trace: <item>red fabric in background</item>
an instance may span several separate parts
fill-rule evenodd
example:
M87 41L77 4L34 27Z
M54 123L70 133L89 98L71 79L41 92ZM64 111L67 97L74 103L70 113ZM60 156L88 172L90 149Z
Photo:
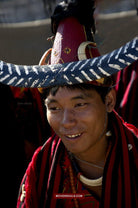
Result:
M116 110L123 118L126 122L131 123L137 127L138 129L138 61L135 61L133 64L123 70L118 73L116 81L117 85L116 85L115 89L117 93L117 97Z

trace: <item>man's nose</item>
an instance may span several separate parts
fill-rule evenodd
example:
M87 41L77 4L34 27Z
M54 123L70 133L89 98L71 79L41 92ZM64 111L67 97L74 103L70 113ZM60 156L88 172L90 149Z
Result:
M65 110L64 110L62 118L62 126L67 129L70 128L71 128L76 125L76 120L74 112L68 109L67 109Z

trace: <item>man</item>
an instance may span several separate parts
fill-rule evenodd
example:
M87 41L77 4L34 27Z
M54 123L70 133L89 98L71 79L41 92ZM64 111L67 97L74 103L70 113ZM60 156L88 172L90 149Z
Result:
M23 179L19 196L17 207L96 207L107 207L105 208L122 207L129 208L138 206L138 187L137 183L138 161L138 141L135 134L137 130L132 126L125 123L114 110L113 111L116 101L115 91L112 87L112 82L111 78L106 78L95 81L79 84L50 87L42 90L47 110L47 117L50 125L55 132L51 138L41 147L36 151ZM87 48L84 54L80 53L77 57L76 50L81 43L88 40L93 41L88 25L82 25L73 17L62 18L58 19L57 14L61 8L58 7L53 17L53 31L55 30L56 35L49 63L54 64L72 61L76 61L81 55L89 57L99 56L98 52L94 44L90 44L91 48ZM70 33L66 32L72 28L71 39L69 39Z
M6 70L10 72L11 80L7 74L4 79L0 77L0 81L5 81L8 76L8 83L16 83L16 86L24 81L22 75L26 75L25 84L30 83L28 76L32 75L29 79L31 82L30 86L36 86L36 83L40 88L45 83L46 88L41 89L47 110L47 117L53 131L52 137L47 140L43 147L37 149L27 169L21 184L17 205L17 207L35 208L38 207L86 207L117 208L121 207L128 208L134 208L138 207L138 180L137 176L138 172L138 147L137 130L134 126L126 124L113 109L114 109L116 98L112 80L109 76L110 72L115 72L115 67L119 71L124 64L128 63L138 55L132 56L125 56L125 62L122 55L128 50L130 44L116 52L113 52L109 57L105 56L88 60L94 57L100 56L93 39L91 28L94 33L94 22L92 17L93 11L93 1L87 1L84 5L84 1L72 1L68 4L62 4L56 8L54 15L52 17L52 27L53 31L56 35L51 55L50 50L44 54L40 64L48 61L49 66L44 67L40 67L38 72L36 66L31 68L11 65L1 63L1 67L4 66L5 70L1 69L1 76ZM41 82L39 77L45 68L47 71ZM91 75L97 79L91 79L88 73L88 68L90 69ZM16 67L16 77L12 78L13 71ZM99 72L94 70L94 64L99 67ZM133 41L132 47L134 51L136 42L137 41ZM113 57L115 57L115 62L112 64ZM77 60L89 59L82 62ZM32 69L30 75L28 69ZM124 52L119 56L121 50ZM108 65L110 65L110 70L108 71ZM25 71L20 71L23 67ZM103 64L103 60L107 60Z

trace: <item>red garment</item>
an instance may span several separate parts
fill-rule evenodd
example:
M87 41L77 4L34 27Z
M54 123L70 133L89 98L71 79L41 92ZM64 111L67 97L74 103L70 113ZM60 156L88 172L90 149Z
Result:
M109 115L109 122L112 133L111 141L112 145L105 165L103 177L102 192L102 196L100 200L94 197L94 195L84 188L81 183L77 178L75 171L73 171L73 178L76 190L78 194L92 194L91 198L77 199L79 207L114 208L134 208L138 207L138 139L134 133L135 129L131 124L131 128L125 123L122 120L115 112L114 112ZM22 202L20 200L23 193L21 190L19 193L17 208L25 208L52 207L50 208L59 207L74 207L74 200L70 199L65 200L56 198L55 194L65 193L66 192L71 194L72 192L69 180L68 179L69 168L72 164L66 149L63 144L61 140L55 135L48 140L45 144L36 151L23 179L22 184L26 184L25 185L26 196Z

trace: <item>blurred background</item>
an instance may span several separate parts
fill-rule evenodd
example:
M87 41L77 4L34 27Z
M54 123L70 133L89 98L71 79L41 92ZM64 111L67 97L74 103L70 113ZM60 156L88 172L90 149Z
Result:
M36 148L44 143L51 133L46 118L46 114L42 99L40 95L36 89L16 88L0 84L0 95L1 99L0 106L0 114L1 124L0 128L1 134L1 148L4 148L1 152L1 177L4 181L2 188L2 202L5 207L16 207L16 202L20 183L26 168ZM38 64L41 57L46 50L52 46L52 42L46 39L51 36L50 18L54 8L57 3L62 2L59 0L0 0L0 60L16 64L20 64L31 65ZM96 3L95 17L97 30L95 36L95 40L101 53L104 54L109 52L123 45L138 35L138 0L97 0ZM6 199L11 193L10 200Z

